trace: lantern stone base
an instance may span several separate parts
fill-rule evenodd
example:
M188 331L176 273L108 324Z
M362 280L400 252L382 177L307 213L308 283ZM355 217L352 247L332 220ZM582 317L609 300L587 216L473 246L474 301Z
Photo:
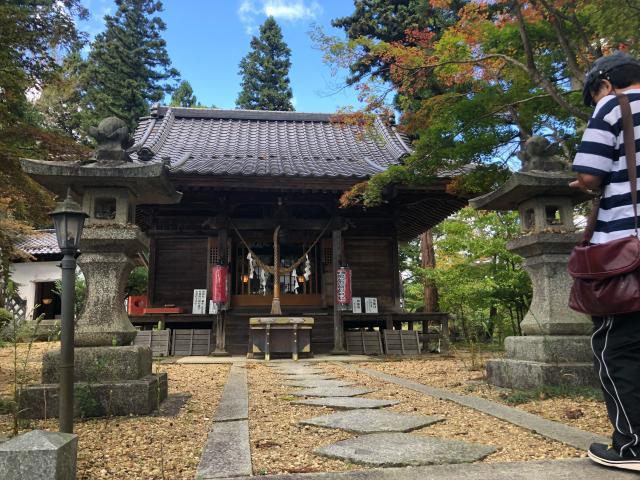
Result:
M145 415L154 411L167 396L168 383L166 374L152 375L152 360L150 348L139 346L123 346L119 347L93 347L75 348L74 353L74 416L88 417L132 415ZM25 418L52 418L58 416L58 388L60 361L60 351L47 352L43 358L42 384L26 386L20 395L20 407Z
M152 413L167 396L167 375L163 373L158 375L149 375L137 380L102 382L91 383L85 382L78 382L74 384L74 416L86 418L93 417L140 415L146 415ZM57 418L59 413L58 394L58 384L39 384L25 387L20 396L21 417L32 419Z
M522 337L509 337L505 340L506 358L489 360L486 366L488 383L505 388L525 389L534 388L542 386L598 386L599 384L592 362L592 356L589 336L526 336Z

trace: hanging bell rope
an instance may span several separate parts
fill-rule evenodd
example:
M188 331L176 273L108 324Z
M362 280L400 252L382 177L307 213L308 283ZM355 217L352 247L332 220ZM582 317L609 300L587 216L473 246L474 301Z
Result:
M320 240L328 229L332 222L331 218L322 231L306 251L289 267L280 269L280 274L288 274L290 273L299 266L307 259L308 255ZM238 229L230 219L230 224L238 236L242 243L247 249L259 267L274 276L275 272L275 266L270 266L261 261L257 254L256 255L243 237ZM275 249L279 247L274 245Z

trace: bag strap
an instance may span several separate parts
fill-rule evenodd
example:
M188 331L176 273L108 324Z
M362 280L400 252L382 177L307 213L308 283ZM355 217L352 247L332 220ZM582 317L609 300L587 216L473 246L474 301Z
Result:
M636 236L638 236L637 188L637 177L636 154L634 124L629 100L626 94L616 94L620 106L623 131L623 140L625 148L625 154L633 208L634 214L634 227ZM584 233L583 242L589 243L593 235L597 221L597 217L600 203L600 195L592 200L592 206L591 210Z

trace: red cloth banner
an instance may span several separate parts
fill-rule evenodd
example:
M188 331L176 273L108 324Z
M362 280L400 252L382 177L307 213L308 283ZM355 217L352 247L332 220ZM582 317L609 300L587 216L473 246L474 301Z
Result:
M228 271L226 266L217 265L212 268L212 293L211 298L213 302L221 304L226 303L228 299L227 292L227 279Z

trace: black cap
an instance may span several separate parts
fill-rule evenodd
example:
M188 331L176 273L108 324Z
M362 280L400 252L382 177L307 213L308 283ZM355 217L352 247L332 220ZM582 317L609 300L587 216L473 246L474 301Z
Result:
M613 54L598 58L593 64L585 77L583 92L583 100L585 105L590 106L594 104L591 91L600 79L606 79L608 73L617 68L624 65L635 65L640 67L640 62L630 55L624 52L616 52Z

